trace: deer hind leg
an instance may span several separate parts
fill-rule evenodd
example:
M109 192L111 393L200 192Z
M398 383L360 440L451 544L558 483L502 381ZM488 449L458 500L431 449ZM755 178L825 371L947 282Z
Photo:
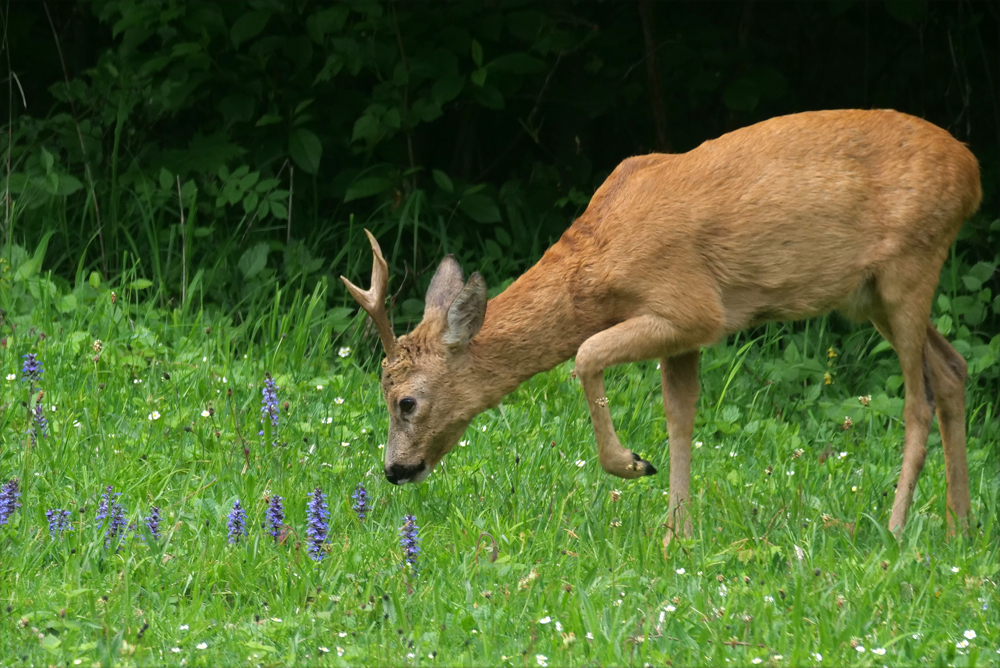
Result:
M624 478L634 478L655 473L656 469L652 464L622 446L614 430L605 390L603 372L608 366L660 357L669 357L712 342L718 335L716 330L702 326L695 330L681 328L664 318L650 315L643 315L622 322L587 339L578 350L575 369L585 392L596 438L600 463L607 473Z
M896 308L888 307L883 303L879 311L871 316L872 322L893 346L900 360L905 390L904 417L904 448L902 465L888 527L898 537L904 528L916 485L926 457L926 443L933 413L934 394L929 364L925 354L927 331L926 325L930 301L909 299L899 303Z
M928 324L926 330L925 355L936 402L936 407L945 463L949 534L954 533L956 521L962 533L967 529L967 522L971 504L969 494L967 462L966 458L965 387L967 376L967 362L932 325Z
M668 427L670 454L669 510L667 524L668 532L663 541L665 548L676 533L681 533L688 537L693 533L687 507L689 496L691 453L691 445L696 406L699 391L698 374L699 351L696 349L679 355L660 359L663 401Z

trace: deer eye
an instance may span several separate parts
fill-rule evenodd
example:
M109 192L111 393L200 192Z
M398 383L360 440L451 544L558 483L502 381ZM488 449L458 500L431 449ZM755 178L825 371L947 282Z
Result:
M403 414L409 414L413 412L416 406L416 402L413 398L409 397L404 397L399 401L399 405L400 409Z

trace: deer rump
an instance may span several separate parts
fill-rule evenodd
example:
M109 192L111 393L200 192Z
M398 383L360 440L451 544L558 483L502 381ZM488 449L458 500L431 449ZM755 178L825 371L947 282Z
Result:
M616 364L659 357L670 442L670 532L690 533L687 505L699 348L755 323L811 317L837 308L855 320L869 320L890 341L900 358L906 393L904 458L889 527L901 531L923 461L932 414L938 412L946 463L949 518L965 521L969 508L964 425L965 361L929 323L930 307L942 264L963 221L977 209L981 197L978 164L966 147L941 128L898 111L815 111L776 118L729 133L682 155L653 154L624 160L597 190L586 210L533 267L487 304L485 283L477 272L466 281L453 257L443 260L428 290L424 320L409 334L396 339L384 308L388 271L377 242L369 233L375 259L372 288L366 292L342 279L375 322L386 351L382 384L391 419L384 463L388 480L398 484L423 480L461 436L472 417L491 406L531 376L574 356L593 424L602 469L627 479L655 473L654 465L622 446L614 430L604 390L603 369Z

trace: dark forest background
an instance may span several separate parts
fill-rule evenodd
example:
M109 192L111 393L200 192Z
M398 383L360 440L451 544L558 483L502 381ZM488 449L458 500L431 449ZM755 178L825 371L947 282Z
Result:
M3 5L4 143L1 284L7 310L71 291L81 304L101 282L118 281L170 306L217 308L240 317L261 294L321 293L330 312L347 324L350 302L335 277L342 273L366 283L370 259L361 228L376 232L391 264L394 317L401 323L420 316L422 292L442 254L455 252L466 268L483 271L494 294L535 261L585 207L592 192L622 158L652 151L683 152L725 132L777 115L826 108L893 108L932 120L972 147L982 165L984 200L980 213L966 225L947 269L935 313L961 334L996 332L1000 323L1000 220L1000 2L851 2L619 2L384 2L99 0L90 2L13 2ZM52 272L39 290L17 279L43 266Z

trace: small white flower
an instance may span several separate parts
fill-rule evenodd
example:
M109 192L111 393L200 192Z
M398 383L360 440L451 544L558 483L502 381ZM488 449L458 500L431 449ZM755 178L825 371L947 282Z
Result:
M342 442L341 445L343 447L347 447L351 444L348 442Z
M732 457L736 457L736 454L738 454L734 451L730 451L729 456Z
M786 475L791 476L795 474L795 472L794 470L790 470L786 472Z
M581 467L585 466L586 463L585 460L578 460L575 462L577 467Z
M540 654L536 654L536 660L539 666L546 667L548 658L544 655Z
M956 573L960 572L960 568L956 566L955 566L951 568L951 572Z
M585 638L589 640L593 640L594 638L591 632L588 632L585 634Z
M547 624L551 622L552 621L550 616L546 615L546 616L538 620L538 623L543 624Z
M966 639L970 640L974 639L978 636L977 635L975 631L970 629L971 630L968 630L964 631L963 635Z
M338 646L337 645L336 649L338 656L343 656L344 652L344 650L342 647Z
M674 605L670 604L668 604L664 609L668 612L674 612L676 609Z
M556 631L561 633L563 631L563 627L561 623L558 621L555 622L555 627Z
M762 663L762 659L759 657L753 657L755 658L751 659L751 663L756 665Z
M141 379L135 378L133 381L134 384L138 384L142 382Z
M822 661L822 656L821 654L817 652L812 655L815 661Z
M210 412L206 409L201 412L201 416L205 418L211 417L210 416Z
M181 648L179 647L173 647L171 650L171 652L175 653L179 653L181 652Z
M872 652L877 655L883 655L886 653L886 649L881 647L877 647L879 648L874 648L873 647Z
M76 428L81 428L82 426L82 424L78 421L80 420L74 420L73 424L72 426Z
M334 418L330 417L326 417L321 419L321 423L326 424L332 424Z
M666 616L664 611L661 611L659 617L659 623L662 624L665 620L665 616Z
M699 448L703 447L703 442L699 441L696 441L695 444L695 448Z
M322 391L324 388L325 387L321 384L317 384L316 386L316 390L318 391Z
M337 397L334 399L334 403L338 405L340 405L344 403L344 399L341 397Z
M918 640L924 634L920 633L915 633L911 635L913 640Z
M348 635L347 632L343 632L343 631L338 633L338 637L345 637Z
M963 640L956 643L956 648L961 649L967 648L969 645L969 641L967 640Z
M73 662L74 665L78 665L82 664L83 660L81 659L75 659Z
M774 602L774 598L773 597L769 595L765 595L764 597L764 601L769 603L773 603Z
M852 486L851 490L852 492L856 492L858 488L857 486Z
M223 376L221 380L222 383L224 384L228 383L227 377L225 376Z
M622 605L622 599L618 599L613 602L613 605L617 607Z
M189 629L189 625L185 624L179 627L180 630L185 631Z
M154 421L160 419L161 415L159 412L154 410L154 411L149 414L147 418L151 421Z
M52 405L50 408L51 413L52 412L56 412L57 408L56 405Z
M777 654L779 655L774 655L773 658L775 661L779 661L783 659L783 655Z
M17 374L11 373L6 376L6 380L8 381L12 381L16 380L16 375Z
M203 356L202 361L204 362L202 363L207 362L207 356Z
M676 574L680 575L684 575L686 572L686 570L682 567L677 569L676 570Z
M484 424L481 428L482 433L487 431L487 428Z
M282 623L282 619L281 618L273 617L272 616L271 621L278 623Z
M864 646L860 645L858 645L855 649L859 654L864 653L866 650Z
M338 355L342 358L350 357L351 351L350 347L341 347L338 351Z
M318 650L319 651L323 653L329 653L329 648L321 646L317 648Z
M465 447L469 444L468 440L463 440L459 442L460 447Z
M847 457L849 453L845 451L843 451L839 453L839 458L842 459Z
M202 650L207 649L208 645L204 642L197 644L196 647L197 649Z

